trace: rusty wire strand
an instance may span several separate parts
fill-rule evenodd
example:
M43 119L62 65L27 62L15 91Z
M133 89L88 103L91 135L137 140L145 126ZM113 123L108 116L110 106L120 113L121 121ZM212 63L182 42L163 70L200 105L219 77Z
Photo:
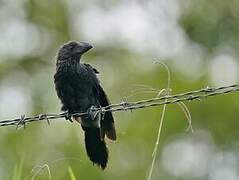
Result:
M180 102L189 101L195 100L196 99L200 100L205 98L208 97L226 94L235 92L239 91L239 84L234 84L236 85L225 86L214 88L207 87L199 90L191 91L183 93L172 95L167 95L165 96L148 99L138 101L134 102L128 102L127 99L124 99L123 102L116 104L112 104L108 106L104 107L95 107L91 108L91 112L95 112L94 117L98 114L100 114L104 115L104 113L108 111L114 112L131 110L144 108L149 107L158 106L166 104L172 104ZM42 114L30 117L26 117L25 115L21 115L20 118L11 119L5 120L0 121L0 126L15 126L17 127L21 126L25 127L26 124L30 122L46 120L49 125L51 120L54 120L64 118L68 119L69 117L74 116L80 116L89 114L89 111L85 112L79 112L71 114L67 112Z

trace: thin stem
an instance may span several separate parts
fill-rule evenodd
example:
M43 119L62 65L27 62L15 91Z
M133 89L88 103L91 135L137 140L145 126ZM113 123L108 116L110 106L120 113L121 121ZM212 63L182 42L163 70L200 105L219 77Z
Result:
M152 154L153 158L150 169L149 174L147 180L151 180L152 175L154 167L157 154L159 142L160 140L162 130L164 119L166 108L167 105L165 104L163 107L162 116L161 114L160 122L157 135L157 138L154 149Z

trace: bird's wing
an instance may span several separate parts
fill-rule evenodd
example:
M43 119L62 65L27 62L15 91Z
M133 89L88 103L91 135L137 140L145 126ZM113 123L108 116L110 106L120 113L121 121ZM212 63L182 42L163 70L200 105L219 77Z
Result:
M113 116L111 111L107 111L106 113L105 111L104 117L101 121L101 129L103 138L105 133L107 137L112 140L116 140L116 131L115 129ZM102 87L99 84L98 89L98 99L102 107L108 106L109 105L109 101L106 94L105 93Z
M101 121L101 132L102 136L100 137L104 138L105 133L107 137L112 140L116 140L116 134L112 112L109 111L104 114L104 118ZM98 101L99 101L100 105L100 106L104 107L109 105L109 101L106 94L100 84L96 76L92 79L94 80L90 82L93 83L94 94ZM97 70L90 65L88 64L84 64L87 69L87 70L92 71L96 74L96 73L100 73Z
M84 63L85 66L90 69L94 71L93 72L96 74L99 74L99 71L90 65L91 64Z

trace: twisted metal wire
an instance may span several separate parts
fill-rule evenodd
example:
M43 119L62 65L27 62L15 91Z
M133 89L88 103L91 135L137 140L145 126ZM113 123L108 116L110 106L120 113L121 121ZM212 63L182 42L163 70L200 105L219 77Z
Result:
M25 127L26 123L37 121L41 121L45 120L49 125L51 120L55 120L65 118L65 119L69 119L69 117L76 116L80 116L89 114L94 116L94 118L97 114L104 115L104 113L108 111L115 112L131 110L155 106L161 106L159 105L178 103L176 102L191 101L196 99L200 100L208 97L222 95L239 91L239 84L234 84L236 85L224 86L216 88L207 87L199 90L191 91L174 95L165 95L165 96L148 99L138 101L134 102L127 102L125 99L123 102L116 104L112 104L108 106L104 107L92 107L86 112L79 112L71 114L67 112L42 114L30 117L26 117L25 115L21 115L21 117L19 118L4 120L0 121L0 126L16 126L16 128L21 127Z

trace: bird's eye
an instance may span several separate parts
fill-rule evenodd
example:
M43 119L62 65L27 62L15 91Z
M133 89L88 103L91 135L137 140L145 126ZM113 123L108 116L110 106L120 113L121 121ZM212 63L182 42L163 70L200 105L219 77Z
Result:
M74 46L70 46L69 49L72 50L74 49Z

